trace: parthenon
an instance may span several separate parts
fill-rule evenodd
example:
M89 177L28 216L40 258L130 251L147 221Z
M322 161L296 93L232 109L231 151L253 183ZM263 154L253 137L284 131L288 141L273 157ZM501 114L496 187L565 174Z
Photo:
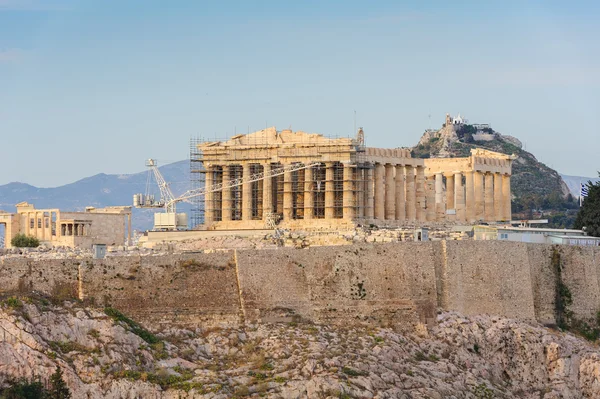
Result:
M263 172L267 172L293 164L304 164L306 168L210 193L205 196L205 227L212 229L227 229L264 228L265 224L274 222L286 228L307 228L323 226L337 226L365 223L381 225L422 224L445 222L467 223L508 221L511 217L511 200L510 179L513 156L480 149L472 149L469 157L420 159L411 157L410 150L401 148L391 149L367 147L363 144L364 133L360 128L356 138L327 138L322 135L289 130L277 131L274 127L243 135L237 135L225 141L202 142L198 146L204 167L206 187Z

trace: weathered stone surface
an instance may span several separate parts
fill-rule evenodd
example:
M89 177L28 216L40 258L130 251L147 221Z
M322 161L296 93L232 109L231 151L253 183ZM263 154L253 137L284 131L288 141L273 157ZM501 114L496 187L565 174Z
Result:
M168 328L156 333L162 342L151 346L132 332L126 324L115 322L97 310L67 303L61 307L34 302L19 308L8 308L5 303L0 310L0 325L8 332L0 335L0 387L12 379L37 376L47 380L58 364L63 370L65 379L75 398L225 398L236 396L283 398L339 397L343 393L351 397L370 398L478 398L487 392L495 397L595 398L600 396L600 355L596 347L574 336L547 329L538 324L487 316L463 316L457 313L440 313L425 337L410 333L402 334L389 329L345 326L277 324L249 325L245 328L206 328L200 325L190 329Z
M555 324L556 271L551 260L557 253L560 259L562 280L572 293L573 303L568 307L578 319L592 321L600 307L598 249L576 247L489 241L453 241L407 242L399 232L382 230L365 237L390 238L397 242L382 244L360 244L310 247L302 249L274 247L269 250L212 250L208 252L175 253L132 251L98 260L86 256L55 259L45 252L28 252L22 255L11 254L0 257L0 293L40 293L65 299L81 299L100 305L114 306L150 326L167 325L182 327L199 324L236 326L243 322L307 320L345 324L365 323L382 326L393 325L419 329L432 318L435 309L454 310L469 315L485 313L537 321L546 324Z

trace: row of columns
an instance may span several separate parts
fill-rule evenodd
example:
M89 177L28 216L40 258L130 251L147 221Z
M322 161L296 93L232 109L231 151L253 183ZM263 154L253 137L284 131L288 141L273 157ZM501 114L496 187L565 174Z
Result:
M506 221L511 219L511 202L510 175L506 174L475 171L457 172L445 175L446 181L446 203L447 209L455 209L456 220L465 222L488 221ZM436 177L442 178L441 172ZM465 182L463 186L463 176Z
M87 236L91 230L91 223L73 223L67 222L69 223L60 223L60 236Z
M57 233L52 231L52 215L54 212L49 213L47 212L27 212L23 214L26 218L25 227L25 234L29 236L34 236L42 240L50 240L52 236Z
M440 173L426 177L422 166L398 165L376 163L372 171L368 169L363 171L367 187L364 188L364 209L359 207L357 217L367 219L405 221L453 221L466 222L511 220L511 210L510 175L506 174L476 171Z
M315 187L314 175L316 167L302 169L305 179L296 183L303 189L302 220L317 218L315 211L314 193L318 191L324 193L324 219L330 219L339 218L354 219L356 214L356 206L355 166L340 163L324 162L325 176L324 181L318 182L324 187ZM209 224L219 220L214 215L220 214L220 220L225 222L233 220L231 210L233 205L232 188L220 190L220 201L216 200L217 196L216 192L210 192L205 195L205 223ZM283 220L293 219L293 172L287 170L283 175ZM266 220L268 213L273 212L275 207L273 201L274 197L273 188L273 178L262 179L262 220ZM242 206L241 221L253 221L252 183L243 183L241 190L241 200ZM231 165L212 165L207 167L205 179L206 188L216 184L214 171L222 169L222 182L223 186L230 184ZM335 190L335 167L343 168L342 175L342 188ZM251 176L251 162L242 163L242 177ZM270 174L274 166L278 168L288 166L284 165L261 164L264 174ZM336 191L341 192L342 197L341 204L336 203ZM341 212L335 210L341 207Z
M365 208L359 208L358 218L383 220L412 221L420 220L425 221L426 215L426 194L424 170L422 166L399 165L375 163L373 169L366 169L362 171L366 187L363 193L365 200Z
M510 175L505 174L475 171L440 173L425 177L425 166L403 165L376 163L369 168L356 169L355 165L325 163L325 179L321 183L323 188L315 187L314 168L303 169L304 181L296 183L303 190L302 219L317 218L313 194L317 191L324 192L324 213L319 216L328 219L340 218L349 219L412 221L420 222L454 220L461 222L494 221L511 220ZM205 199L205 224L220 221L231 221L233 204L232 189L220 190L220 201L215 201L216 193L207 193ZM284 220L294 219L293 187L293 172L286 172L283 176L283 209L278 209ZM266 220L267 214L274 211L273 178L261 179L262 219ZM241 221L253 220L252 190L252 183L244 183L241 188ZM335 175L335 167L343 167L343 181L341 206L336 200ZM216 184L214 172L217 166L208 166L206 176L206 187ZM230 165L222 165L222 184L230 183ZM252 163L241 163L242 177L251 176ZM267 163L261 165L265 174L270 173L274 165Z

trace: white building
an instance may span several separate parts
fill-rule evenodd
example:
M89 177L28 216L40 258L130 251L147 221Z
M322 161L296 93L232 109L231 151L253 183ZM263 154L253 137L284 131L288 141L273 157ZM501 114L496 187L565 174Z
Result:
M452 123L455 125L460 125L465 124L468 122L467 119L463 118L459 113L457 116L452 119Z
M600 246L600 238L596 237L588 236L581 230L560 229L504 226L490 226L485 225L474 227L474 240L490 240L509 241L533 243L590 246Z

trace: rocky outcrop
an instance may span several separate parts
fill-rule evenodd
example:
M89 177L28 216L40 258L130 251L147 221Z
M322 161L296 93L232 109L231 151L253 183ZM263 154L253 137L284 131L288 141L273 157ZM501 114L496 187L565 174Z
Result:
M38 299L21 304L17 301L5 301L0 313L0 382L5 385L16 378L39 376L44 381L54 372L56 364L60 365L74 397L101 398L225 398L232 397L313 398L317 397L394 398L513 398L600 398L600 355L597 348L577 337L537 325L491 316L464 317L455 313L440 313L434 326L412 334L402 334L386 328L333 327L307 324L248 325L244 328L182 330L167 328L153 335L123 316L111 317L101 310L68 303L57 307Z

